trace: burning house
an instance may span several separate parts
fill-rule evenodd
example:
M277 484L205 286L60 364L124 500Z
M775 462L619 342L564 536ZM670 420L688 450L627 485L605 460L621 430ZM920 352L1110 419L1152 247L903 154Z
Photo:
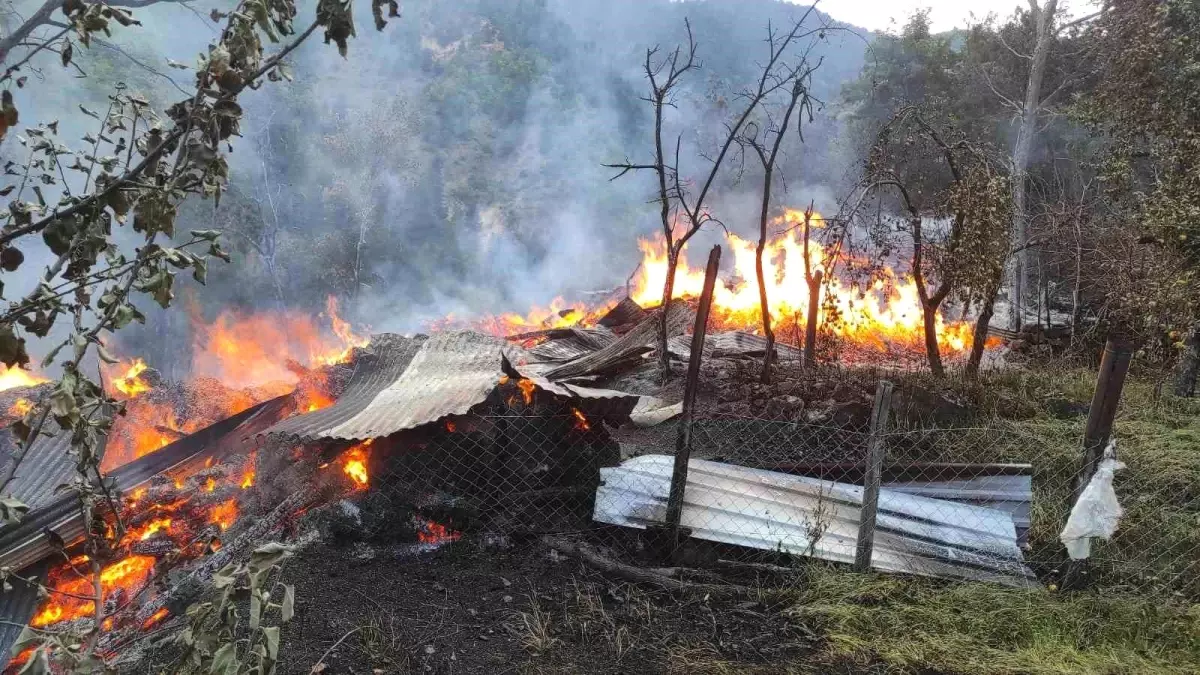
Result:
M14 640L22 623L44 629L105 616L107 647L180 616L215 571L268 539L287 539L329 523L320 519L344 499L355 503L354 539L440 544L467 534L584 531L598 524L638 530L661 519L669 466L639 447L635 430L665 423L681 411L675 394L644 385L662 316L651 301L664 263L648 245L637 287L582 308L565 307L526 318L502 317L473 325L479 330L443 330L415 336L358 336L328 307L337 340L327 344L303 323L280 330L269 322L220 319L198 334L198 377L185 385L171 384L137 359L113 368L105 378L127 413L105 441L102 465L114 496L105 526L117 529L116 548L103 563L88 560L78 547L85 534L76 495L55 490L76 476L67 438L47 434L31 447L12 493L32 507L25 519L0 529L0 566L17 572L1 604L0 648ZM894 506L879 569L1028 583L1018 544L1018 525L1028 525L1030 482L1018 475L988 501L960 495L957 483L895 482L883 503ZM862 489L722 464L745 447L697 458L697 476L720 476L714 483L686 487L698 500L684 505L700 539L769 551L793 535L771 524L781 513L798 518L817 509L807 492L837 494L837 524L809 552L844 563ZM723 285L703 354L721 370L761 362L769 346L757 333L757 311L736 285ZM904 333L916 317L902 312L902 289L839 293L842 320L828 330L866 344ZM670 358L685 362L691 354L692 305L685 296L666 317ZM785 397L764 403L766 412L794 426L822 417L820 409L798 409ZM773 452L808 457L821 448L793 431L772 435ZM988 523L986 531L958 530L935 512L947 503ZM775 483L755 510L730 512L729 493ZM777 282L785 285L795 241L784 240L774 255ZM760 535L739 538L704 520L763 525ZM780 286L776 309L782 317L805 310ZM13 417L41 394L25 388L6 405ZM97 573L104 591L105 608L83 598ZM783 342L773 347L776 360L799 360L799 350ZM683 265L681 295L686 296L696 273ZM919 568L901 561L916 550L930 562ZM945 347L961 350L955 327L947 328ZM776 504L778 495L795 492L795 500ZM38 583L50 589L49 599L39 598ZM307 347L287 346L297 334ZM262 382L287 375L286 385Z

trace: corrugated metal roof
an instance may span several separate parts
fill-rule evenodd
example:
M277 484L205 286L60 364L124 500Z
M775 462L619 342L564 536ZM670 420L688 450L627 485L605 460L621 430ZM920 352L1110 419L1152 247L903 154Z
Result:
M583 376L607 373L618 369L652 348L652 343L657 332L661 312L655 311L633 329L606 347L568 362L546 372L545 376L552 380L560 380ZM668 336L681 333L691 314L690 308L683 302L672 303L668 324Z
M7 490L10 495L26 504L32 510L51 502L56 498L54 491L57 487L69 482L76 474L76 458L71 452L71 438L69 434L63 433L52 419L47 418L42 431L27 452ZM13 461L13 454L18 448L16 439L6 427L0 433L0 453L3 453L5 468ZM98 450L102 455L106 440L101 437Z
M570 328L550 332L546 341L528 350L529 359L544 362L556 362L567 361L599 350L617 341L617 336L607 329L588 329Z
M42 601L39 596L37 586L14 578L10 578L11 590L0 593L0 669L5 668L12 656L10 650L20 635L25 625L31 620ZM17 573L20 577L44 583L48 567L47 563L40 563Z
M427 336L421 335L410 338L387 334L373 337L369 353L360 355L355 366L355 370L342 395L331 405L313 412L294 416L280 422L261 432L261 434L300 440L312 440L324 436L325 431L339 426L351 420L363 411L379 393L392 384L403 374L427 340Z
M0 566L19 569L38 562L57 550L48 540L45 532L50 531L70 544L83 536L83 527L77 497L73 494L61 494L29 511L20 521L0 527ZM280 407L287 396L265 402L183 438L110 472L108 476L120 491L128 491L159 473L184 464L202 452L219 452L228 444L239 444L244 435L239 429L253 424L259 414Z
M1017 529L1019 543L1024 543L1031 524L1032 495L1032 475L985 475L929 481L886 482L885 487L894 492L954 501L1000 510L1010 514Z
M702 460L690 460L681 524L699 539L771 551L780 550L847 564L854 561L862 497L862 487ZM872 567L883 571L987 581L1024 587L1034 583L1032 574L1024 564L1011 516L1006 512L885 490L880 493ZM664 521L673 458L665 455L647 455L628 460L619 467L601 468L602 484L597 491L594 516L597 521L640 528ZM808 539L814 523L819 520L828 527L815 542Z
M706 335L704 347L704 357L749 356L760 356L766 353L767 342L764 337L741 331L730 331ZM669 348L672 354L684 360L690 359L691 336L678 336L669 341ZM789 345L775 342L775 351L779 358L797 360L802 357L802 352Z
M370 378L371 386L358 386L325 410L293 418L267 430L268 435L284 434L308 440L322 438L348 440L361 440L384 436L466 412L483 401L505 375L502 368L506 352L512 352L511 346L501 339L473 332L456 332L435 335L424 342L407 363L401 358L391 358L385 373L366 372L363 378ZM356 385L357 373L350 386Z

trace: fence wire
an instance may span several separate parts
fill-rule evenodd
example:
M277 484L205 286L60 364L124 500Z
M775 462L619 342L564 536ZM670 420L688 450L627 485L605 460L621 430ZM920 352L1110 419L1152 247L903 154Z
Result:
M762 410L757 417L701 411L692 429L692 451L681 517L683 547L665 551L663 533L680 422L674 421L647 428L618 426L553 402L523 411L456 417L431 430L379 440L371 450L372 499L393 514L412 512L419 539L429 541L430 533L497 534L574 533L647 565L661 566L665 557L701 566L726 561L796 565L812 558L850 566L857 553L871 428L853 415L834 423L830 415ZM1020 585L1061 584L1073 569L1058 537L1069 513L1080 466L1078 436L1045 434L1002 422L971 428L903 427L893 421L879 433L884 457L871 567L880 571ZM1177 490L1150 489L1135 470L1117 480L1116 491L1127 513L1111 542L1097 542L1083 574L1088 585L1123 590L1165 592L1194 600L1200 596L1200 489L1184 484Z

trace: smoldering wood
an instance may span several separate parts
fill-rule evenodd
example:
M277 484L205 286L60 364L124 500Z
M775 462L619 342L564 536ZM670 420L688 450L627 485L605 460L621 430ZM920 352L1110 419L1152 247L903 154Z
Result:
M654 348L650 346L660 327L661 310L656 310L643 320L633 329L611 344L597 351L561 365L547 372L546 377L552 380L561 380L583 376L605 374L618 371L633 358L637 358ZM667 331L671 336L681 333L691 313L687 305L681 301L671 305L667 318Z

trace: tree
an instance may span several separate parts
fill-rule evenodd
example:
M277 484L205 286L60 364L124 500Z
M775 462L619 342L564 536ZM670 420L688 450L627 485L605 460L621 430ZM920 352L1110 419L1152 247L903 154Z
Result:
M1200 68L1200 51L1193 33L1200 18L1200 3L1195 0L1132 0L1108 5L1088 34L1095 44L1089 55L1101 70L1095 90L1080 105L1081 117L1108 143L1102 177L1106 198L1126 231L1138 240L1140 266L1133 287L1111 290L1107 296L1117 312L1111 313L1115 329L1141 336L1166 335L1183 354L1174 387L1178 395L1191 395L1200 376L1200 301L1195 291L1200 275L1200 159L1200 99L1196 96L1195 74Z
M902 245L905 238L910 255L910 270L921 304L925 347L930 370L938 377L945 375L938 339L938 312L951 293L986 295L1000 281L1003 257L996 252L1006 246L1009 191L1007 179L983 150L962 139L951 143L914 106L901 109L881 131L867 161L866 181L870 189L895 193L904 218L887 218L891 226L874 233L881 250L888 251ZM986 322L976 326L976 335L986 335ZM990 304L983 313L990 320ZM975 356L974 370L982 352Z
M670 376L670 359L667 344L676 270L685 245L705 224L715 221L707 206L707 199L731 148L737 143L746 124L766 97L786 87L799 74L801 66L781 66L780 62L794 42L819 33L824 29L802 30L805 21L816 7L811 5L789 31L778 38L768 26L769 56L754 88L742 92L743 107L725 126L725 134L718 144L718 151L708 162L708 171L701 173L699 190L693 198L688 191L680 168L682 134L677 135L672 163L668 164L664 143L664 114L667 108L675 106L675 94L683 77L701 66L696 59L696 44L690 22L685 21L687 36L686 49L680 45L663 58L658 58L659 47L647 49L643 68L650 86L648 101L654 109L654 157L652 162L636 164L629 161L605 166L619 170L614 180L632 171L650 170L657 179L657 198L662 231L667 250L667 271L660 311L660 322L657 339L660 372L664 381Z
M820 65L820 61L810 66L803 57L801 61L784 76L791 80L791 89L781 118L776 122L768 112L763 125L753 124L747 126L747 131L739 141L743 146L751 148L759 160L763 169L763 181L761 207L759 217L759 238L755 253L756 279L758 284L763 330L767 343L760 380L765 384L770 382L770 367L773 357L775 340L763 264L763 256L770 237L768 227L772 206L772 193L776 164L793 115L797 114L796 131L802 139L803 114L807 108L811 122L812 102L810 87L812 74ZM781 41L779 36L769 31L768 42L771 46L772 57L767 63L776 61L776 43ZM806 249L805 261L807 272L808 258ZM811 211L806 215L811 218Z
M0 361L10 367L28 365L27 337L47 338L56 327L69 333L41 359L43 368L58 364L63 374L41 401L12 426L19 445L0 477L0 494L6 491L35 440L56 428L70 437L80 476L71 486L79 495L85 522L102 523L101 511L110 510L118 521L111 535L99 526L83 542L96 583L94 626L77 641L83 648L66 648L73 636L27 633L25 642L39 645L30 666L39 673L52 655L70 669L91 672L104 664L94 649L105 619L106 605L98 579L100 568L125 530L114 497L100 472L97 447L122 405L86 374L84 359L93 352L104 362L115 363L102 338L144 318L136 303L144 295L165 309L173 303L175 270L187 270L203 284L211 257L229 260L214 229L176 234L176 219L181 203L190 196L212 197L215 206L227 186L228 164L223 149L239 132L243 112L237 97L247 89L289 77L283 60L320 27L344 55L354 30L348 2L320 0L315 17L303 31L295 30L296 5L288 0L245 0L229 15L213 12L214 21L225 19L224 28L196 70L194 93L159 114L147 101L117 85L103 114L80 107L97 125L84 147L73 151L58 136L57 121L28 128L16 139L25 150L24 162L9 161L8 180L0 195L14 195L0 227L0 265L7 274L18 270L30 248L44 245L55 258L30 292L0 315ZM127 26L137 24L125 10L70 1L62 8L82 45L112 20ZM9 497L0 498L0 515L5 521L17 519L26 507ZM130 251L114 235L114 227L128 226L140 242ZM21 64L49 48L45 42L33 45ZM263 40L287 42L269 54ZM69 64L69 42L59 50L63 65ZM14 109L5 118L7 132L17 116ZM13 106L6 92L5 108Z

